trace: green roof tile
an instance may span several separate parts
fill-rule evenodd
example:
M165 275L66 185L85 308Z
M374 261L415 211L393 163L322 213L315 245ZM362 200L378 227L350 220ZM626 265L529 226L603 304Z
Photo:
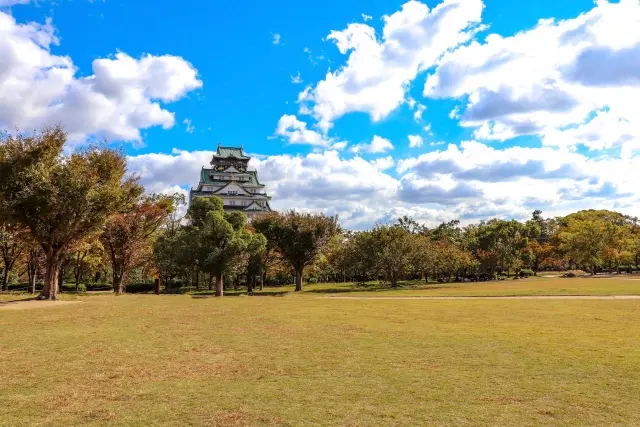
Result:
M224 147L219 145L217 148L217 151L214 157L223 158L231 158L231 157L239 159L245 159L249 161L250 157L244 155L242 147Z

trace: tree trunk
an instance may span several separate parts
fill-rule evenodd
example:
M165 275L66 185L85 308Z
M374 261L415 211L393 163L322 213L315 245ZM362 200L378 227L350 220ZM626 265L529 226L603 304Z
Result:
M260 276L260 291L263 291L264 289L264 283L266 276L266 272L263 272Z
M34 270L30 277L31 293L33 295L35 295L36 291L36 276L37 272L35 271Z
M2 287L2 291L5 292L8 290L8 286L9 272L7 269L6 265L3 274Z
M223 276L224 275L220 274L216 276L216 289L215 296L218 297L223 297L224 291L224 283Z
M113 286L114 293L118 296L122 295L123 291L123 281L121 276L119 275L114 275Z
M248 278L247 283L248 289L248 293L252 293L253 291L254 284L255 278L255 276L252 276Z
M64 275L64 261L62 261L59 266L59 270L58 285L58 289L59 293L63 293Z
M301 268L300 271L296 270L295 275L295 291L297 292L302 291L302 286L303 272Z
M41 291L37 299L44 300L57 300L58 288L59 264L57 254L47 253L46 258L46 265L43 289Z
M209 274L208 283L208 289L210 292L213 288L213 275L211 274Z
M200 273L198 269L196 272L195 286L196 290L199 290L199 283Z
M78 274L76 274L75 277L75 290L77 294L79 288L79 284L80 278Z

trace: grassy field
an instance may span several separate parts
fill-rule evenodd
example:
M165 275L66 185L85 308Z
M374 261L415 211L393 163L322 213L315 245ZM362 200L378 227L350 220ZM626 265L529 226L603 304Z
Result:
M617 277L599 278L541 278L537 277L528 279L470 283L431 283L427 284L421 281L403 282L399 288L394 289L374 283L358 285L352 283L344 284L317 284L305 286L305 293L329 296L339 294L343 296L491 296L562 295L640 295L640 276L630 276L622 275ZM267 292L276 293L291 292L295 289L291 286L287 287L266 289Z
M0 361L0 426L62 425L67 426L94 425L148 426L160 425L267 426L319 426L426 425L441 426L640 425L640 311L637 300L469 300L459 301L403 300L332 300L312 291L300 295L272 293L279 296L212 298L195 298L189 295L163 296L144 295L72 297L83 301L78 304L26 310L0 310ZM546 279L525 286L548 286Z

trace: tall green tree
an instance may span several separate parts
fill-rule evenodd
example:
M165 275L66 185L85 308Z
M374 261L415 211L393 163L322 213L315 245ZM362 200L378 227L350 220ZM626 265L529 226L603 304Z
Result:
M396 225L377 225L371 232L371 242L375 250L374 255L378 271L383 274L392 287L397 287L398 282L409 268L412 240L412 235L403 227Z
M181 220L175 211L167 216L166 220L153 244L153 251L155 267L161 281L166 288L169 288L173 279L191 269L197 274L199 274L198 263L193 261L190 255L193 248L193 244L198 242L187 242L185 227L181 224ZM184 200L178 200L176 204L184 204Z
M274 213L270 214L273 218L273 239L280 254L288 262L295 273L295 291L302 291L302 284L305 268L314 262L331 239L339 230L336 217L329 217L322 214L301 213L293 211L282 213Z
M46 262L44 286L40 294L39 299L57 299L59 269L61 258L66 255L72 245L102 228L109 218L131 202L141 191L134 178L127 175L126 158L122 152L95 146L67 155L62 154L68 136L61 126L54 126L32 134L21 133L13 134L3 134L0 138L0 201L3 211L10 221L26 226L34 239L42 247Z
M255 270L260 272L260 290L263 290L265 277L269 269L277 260L278 255L276 245L276 231L275 224L279 216L269 215L254 218L251 225L255 231L263 235L267 239L265 250L258 255L254 255L253 262L259 265L253 264Z
M238 265L244 256L254 251L260 251L266 244L265 238L260 234L253 234L247 229L246 216L239 212L224 213L222 202L219 198L209 198L195 197L191 202L187 216L189 220L189 233L199 242L198 251L195 257L202 270L216 277L216 296L220 297L224 296L224 276L232 271L239 272Z

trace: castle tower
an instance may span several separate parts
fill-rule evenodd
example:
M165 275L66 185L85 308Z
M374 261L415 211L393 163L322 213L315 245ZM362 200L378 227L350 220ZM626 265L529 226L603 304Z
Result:
M272 210L268 202L272 199L266 194L265 186L258 181L257 171L248 169L249 157L244 154L242 147L223 147L218 145L217 150L212 159L210 168L202 168L199 185L195 190L191 189L190 200L194 197L210 197L215 196L223 199L224 211L241 211L245 213L249 221Z

